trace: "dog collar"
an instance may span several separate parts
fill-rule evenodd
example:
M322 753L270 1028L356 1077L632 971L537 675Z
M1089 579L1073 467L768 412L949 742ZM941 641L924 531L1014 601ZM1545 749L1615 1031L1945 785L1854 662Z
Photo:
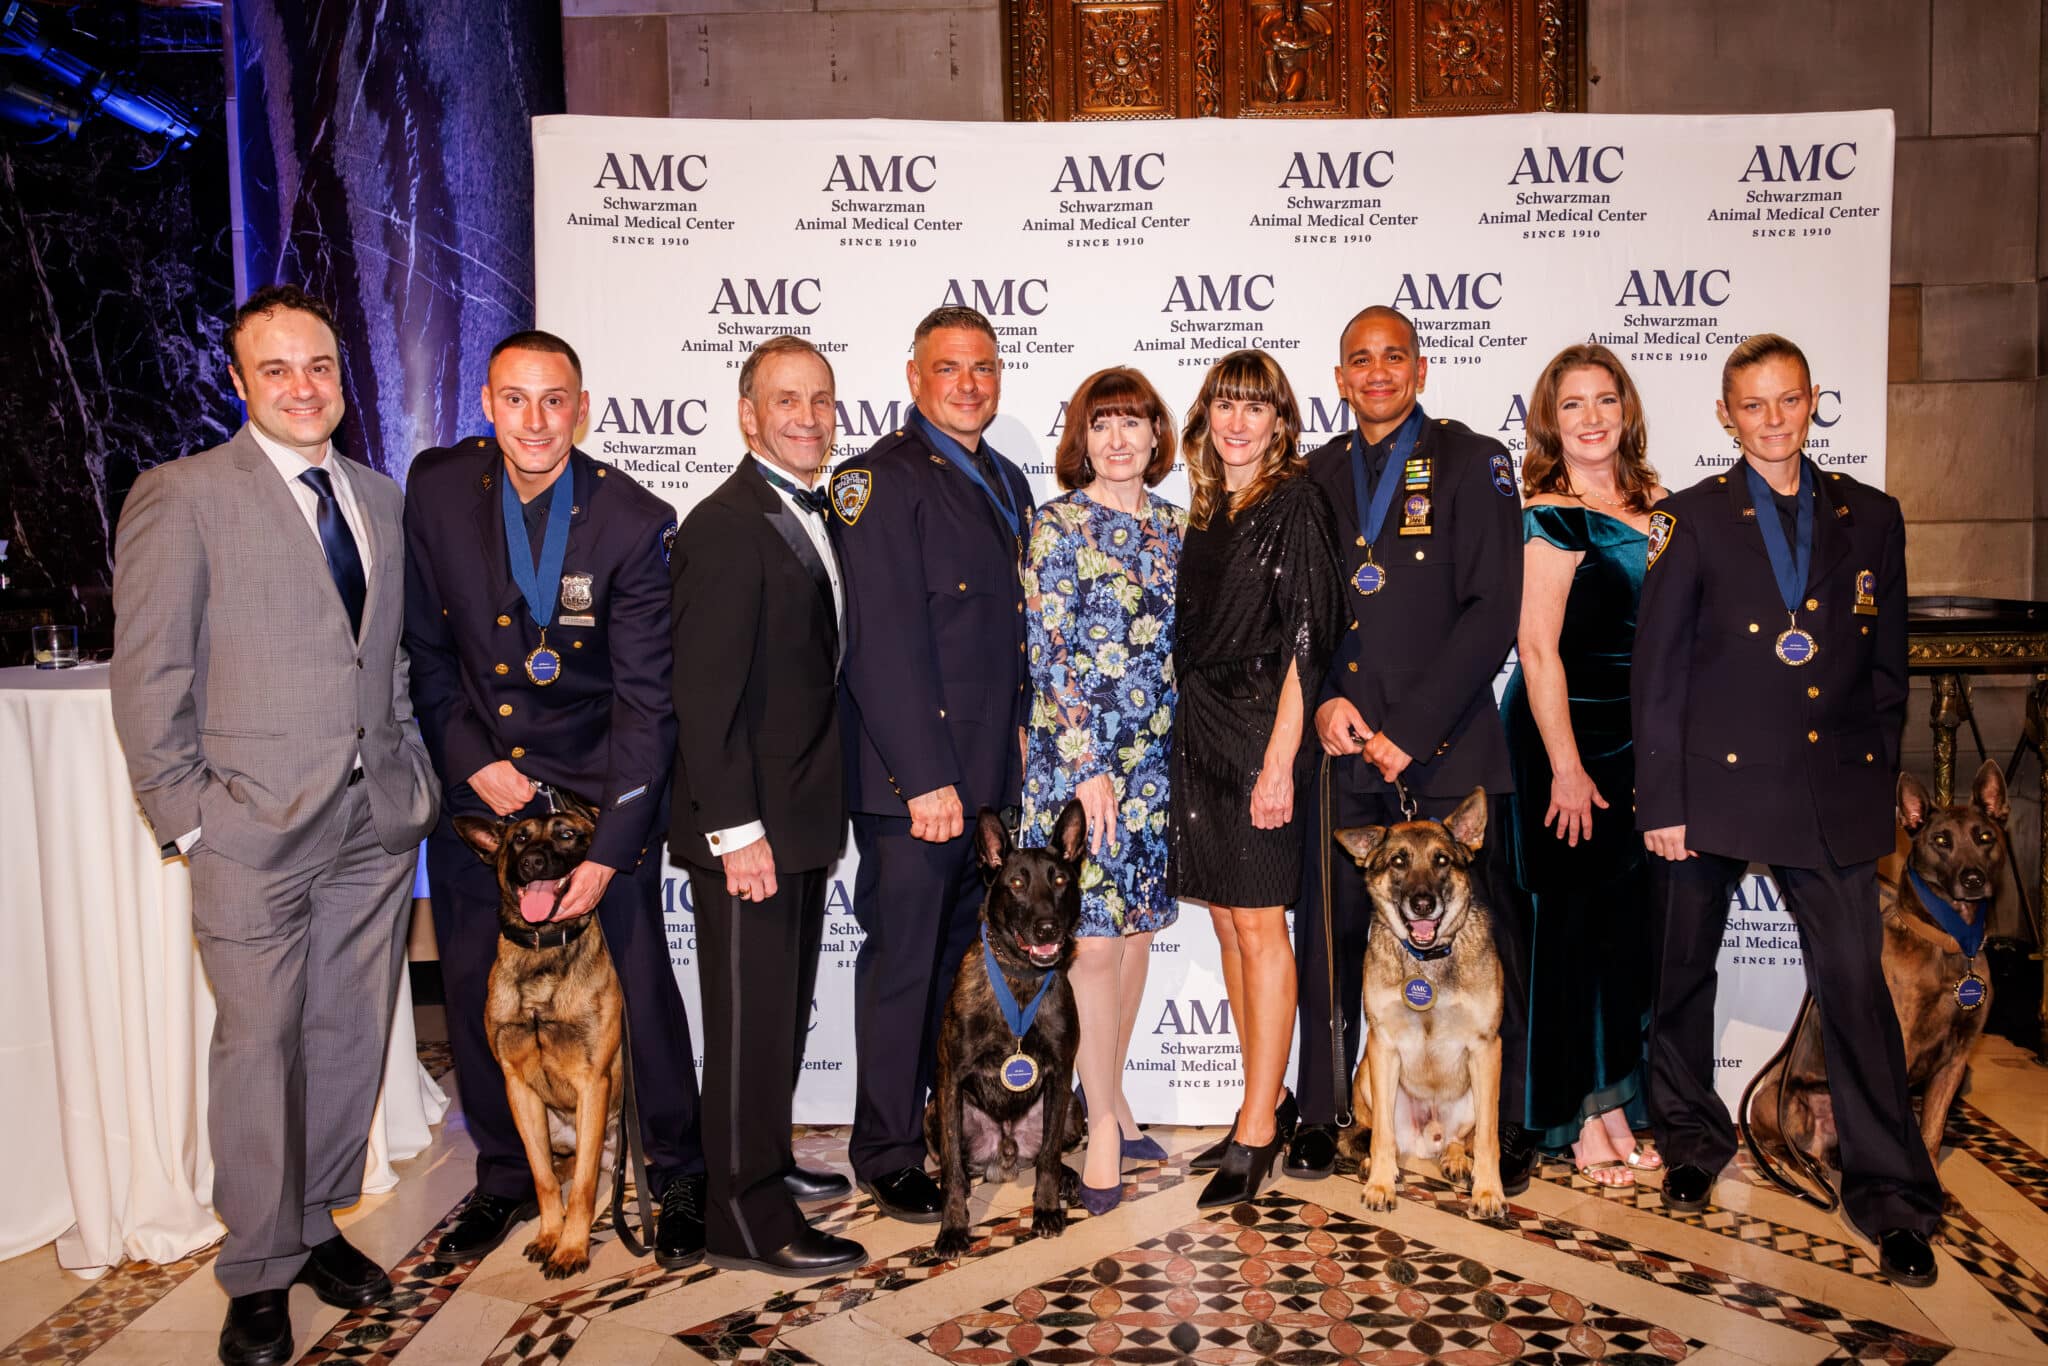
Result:
M500 923L500 936L530 950L558 947L574 942L588 929L592 916L586 915L570 921L559 922L545 929L515 930Z
M1953 904L1932 890L1916 871L1909 866L1907 870L1908 878L1918 899L1942 930L1954 938L1966 959L1974 959L1981 948L1987 927L1983 901L1977 902L1977 923L1973 925L1966 922Z
M1451 955L1452 946L1449 942L1425 950L1419 950L1404 936L1400 941L1401 947L1415 960L1421 962L1435 961Z

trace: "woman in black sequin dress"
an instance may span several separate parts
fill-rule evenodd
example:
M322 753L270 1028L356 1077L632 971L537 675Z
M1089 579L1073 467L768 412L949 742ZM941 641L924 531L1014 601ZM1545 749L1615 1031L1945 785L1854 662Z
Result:
M1263 352L1233 352L1212 367L1189 414L1184 440L1192 501L1180 565L1174 667L1180 690L1172 773L1171 858L1179 896L1208 903L1221 948L1222 970L1241 1042L1246 1091L1232 1134L1215 1153L1216 1172L1199 1203L1206 1207L1253 1199L1294 1126L1293 1097L1280 1098L1296 1009L1295 971L1284 908L1298 897L1303 839L1293 794L1310 779L1316 747L1303 745L1304 687L1320 685L1344 622L1333 514L1322 491L1307 479L1296 443L1301 421L1293 391L1279 365Z

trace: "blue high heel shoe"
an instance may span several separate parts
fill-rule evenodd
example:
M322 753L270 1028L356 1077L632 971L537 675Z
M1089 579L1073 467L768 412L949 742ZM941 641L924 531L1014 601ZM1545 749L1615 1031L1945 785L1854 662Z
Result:
M1148 1135L1142 1133L1136 1138L1124 1138L1119 1125L1120 1155L1122 1159L1136 1161L1164 1161L1168 1155L1162 1147ZM1084 1120L1087 1112L1085 1093L1082 1084L1077 1079L1074 1092Z
M1080 1185L1081 1203L1091 1216L1100 1216L1117 1207L1121 1202L1123 1189L1120 1183L1107 1188L1097 1188L1084 1183Z

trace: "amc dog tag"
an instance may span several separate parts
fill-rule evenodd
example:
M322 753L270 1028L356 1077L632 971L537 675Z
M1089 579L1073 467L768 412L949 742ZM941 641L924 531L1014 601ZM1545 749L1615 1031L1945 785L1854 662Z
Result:
M1968 972L1952 989L1959 1008L1965 1011L1973 1011L1981 1006L1987 994L1987 986L1984 980L1973 972Z
M1408 980L1404 985L1402 992L1402 999L1409 1008L1418 1011L1428 1011L1434 1006L1434 990L1430 982L1420 976Z
M1020 1093L1032 1088L1039 1080L1039 1069L1034 1059L1020 1051L1007 1056L1000 1065L999 1074L1002 1084L1010 1091Z

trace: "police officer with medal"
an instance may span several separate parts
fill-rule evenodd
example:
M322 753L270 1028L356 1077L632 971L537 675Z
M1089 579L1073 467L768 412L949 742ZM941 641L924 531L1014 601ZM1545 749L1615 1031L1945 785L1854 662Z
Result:
M1335 382L1357 421L1354 431L1309 454L1309 471L1335 508L1349 582L1345 593L1352 615L1316 704L1315 728L1328 762L1328 806L1309 821L1312 832L1446 816L1477 786L1486 788L1490 830L1505 829L1511 771L1492 686L1518 629L1522 580L1521 517L1512 464L1504 446L1451 419L1429 417L1417 403L1428 371L1410 319L1391 307L1371 306L1356 314L1342 332ZM1362 881L1341 850L1318 833L1306 841L1302 902L1294 909L1301 1045L1295 1087L1302 1117L1282 1169L1290 1176L1314 1180L1331 1174L1337 1154L1337 1126L1359 1050L1363 957L1373 913ZM1488 837L1474 871L1489 907L1504 974L1501 1099L1501 1172L1507 1195L1526 1188L1533 1151L1522 1135L1527 934L1499 839ZM1333 1055L1333 1009L1344 1026L1341 1057Z
M1769 865L1799 931L1807 983L1820 1015L1841 1158L1843 1207L1852 1224L1879 1244L1881 1270L1900 1285L1928 1286L1937 1274L1929 1242L1944 1200L1910 1109L1901 1034L1882 972L1876 860L1894 849L1894 786L1907 693L1904 530L1897 500L1846 475L1822 471L1802 454L1817 392L1804 354L1786 338L1762 333L1736 346L1724 365L1719 412L1742 452L1736 467L1667 498L1653 513L1634 653L1632 712L1637 751L1636 822L1661 871L1656 920L1659 971L1649 1037L1648 1112L1667 1164L1663 1203L1682 1212L1705 1208L1715 1175L1736 1153L1737 1131L1713 1084L1715 975L1731 894L1750 862Z
M853 908L866 937L856 961L855 1005L858 1081L849 1155L858 1181L888 1215L914 1222L937 1222L941 1213L940 1189L924 1169L923 1109L933 1081L939 1021L962 957L975 942L984 884L970 836L978 808L1014 806L1021 799L1021 740L1028 702L1020 562L1034 505L1024 475L982 438L1000 400L1001 362L992 325L975 309L942 306L919 322L906 372L915 409L903 427L842 467L829 486L849 598L842 703L854 837L859 859Z
M496 876L453 832L453 814L524 816L546 811L557 787L591 804L599 813L587 860L572 872L551 915L533 929L537 944L581 934L596 910L624 994L633 1082L653 1193L662 1200L655 1257L665 1267L687 1266L703 1256L703 1160L698 1139L698 1098L688 1020L670 963L661 909L662 839L676 730L671 698L670 588L666 562L677 524L666 502L571 445L589 410L579 359L568 343L543 331L511 335L493 349L481 403L497 434L422 453L410 469L405 516L408 555L406 629L414 707L446 792L442 820L427 844L432 907L447 996L448 1025L465 1119L478 1150L476 1191L438 1249L444 1261L481 1257L535 1210L532 1178L482 1020L488 980L500 933Z

